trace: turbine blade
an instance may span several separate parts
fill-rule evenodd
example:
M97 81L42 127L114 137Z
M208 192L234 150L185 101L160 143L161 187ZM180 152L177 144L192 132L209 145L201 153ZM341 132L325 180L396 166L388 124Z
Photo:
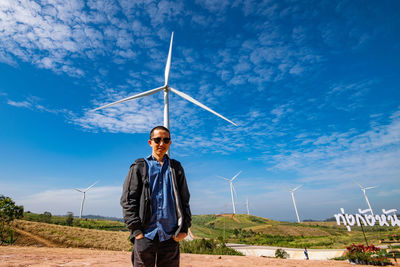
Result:
M97 181L94 183L85 190L85 192L92 188L94 185L98 183L98 181Z
M238 177L238 175L243 171L239 171L231 180L232 181Z
M213 110L204 105L198 101L194 99L190 96L173 88L169 87L169 88L171 91L192 103L199 106L204 109L225 120L236 126L238 126L238 125L225 117L219 114Z
M293 192L297 190L303 186L301 185L299 186L294 189L293 188Z
M219 178L227 181L231 181L229 179L221 176L217 176Z
M376 188L378 186L374 186L370 187L367 187L365 188L366 190Z
M354 182L362 189L363 189L362 185L357 182L353 179Z
M141 93L125 98L109 104L107 104L103 106L93 109L92 111L94 111L108 107L112 106L116 104L124 102L130 100L147 96L151 95L160 91L165 88L165 86L161 86L163 87L160 87Z
M168 84L170 71L171 59L172 49L173 39L174 31L173 33L172 31L170 44L168 56L165 69L165 86L169 85Z
M79 192L83 193L83 191L79 189L75 188L72 188L75 190Z

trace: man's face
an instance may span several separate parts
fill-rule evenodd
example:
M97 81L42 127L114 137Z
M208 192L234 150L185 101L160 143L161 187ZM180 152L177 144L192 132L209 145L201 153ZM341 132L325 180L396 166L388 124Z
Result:
M149 141L148 141L150 146L152 147L152 154L157 156L162 159L168 150L171 143L171 141L170 140L168 144L164 142L164 138L170 138L170 136L168 132L164 130L160 129L156 129L155 131L154 129L153 135ZM161 139L159 143L157 144L158 139Z

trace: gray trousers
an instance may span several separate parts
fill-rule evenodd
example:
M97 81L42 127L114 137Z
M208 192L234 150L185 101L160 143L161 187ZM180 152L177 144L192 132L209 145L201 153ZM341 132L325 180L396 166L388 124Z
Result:
M162 267L178 267L180 258L179 243L172 238L168 240L161 242L160 243L159 239L157 234L153 241L145 237L144 238L135 240L132 253L132 263L134 267L155 267L153 266Z

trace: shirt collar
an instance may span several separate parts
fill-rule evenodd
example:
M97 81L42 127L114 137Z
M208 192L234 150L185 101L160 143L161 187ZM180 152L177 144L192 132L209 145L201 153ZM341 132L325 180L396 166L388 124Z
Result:
M145 159L150 160L158 161L157 160L157 159L151 154ZM165 154L163 160L164 163L166 160L169 160L169 156L166 154Z

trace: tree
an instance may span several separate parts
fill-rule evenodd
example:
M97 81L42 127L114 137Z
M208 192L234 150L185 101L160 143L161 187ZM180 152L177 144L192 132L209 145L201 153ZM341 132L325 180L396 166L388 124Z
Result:
M44 213L39 215L39 221L47 223L50 223L51 221L52 214L49 212L45 211Z
M71 212L67 212L66 223L66 225L71 226L73 225L73 219L74 221L73 213Z
M1 244L6 243L12 243L15 241L13 237L14 237L14 230L10 227L10 223L15 219L18 219L23 217L23 206L19 206L15 205L15 203L11 198L0 195L0 240Z

